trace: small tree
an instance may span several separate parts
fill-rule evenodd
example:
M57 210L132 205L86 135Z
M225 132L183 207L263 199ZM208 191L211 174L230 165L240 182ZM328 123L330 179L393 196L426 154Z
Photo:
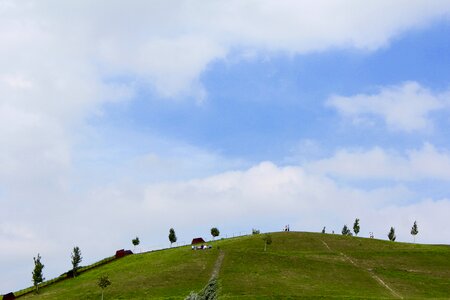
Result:
M267 244L268 245L272 244L272 236L269 234L265 234L262 239L263 239L265 243L264 250L265 252L267 248Z
M111 285L111 281L109 279L108 275L101 275L98 281L98 285L102 290L101 299L103 300L104 290L106 288L110 285Z
M352 234L350 230L347 226L348 225L344 225L343 229L342 230L342 235L346 235L351 236Z
M218 236L219 236L220 232L218 229L219 228L214 227L212 228L211 229L211 234L213 238L213 239Z
M136 249L136 245L137 247L140 243L140 241L138 237L134 238L136 239L132 239L132 243L134 247L134 251Z
M355 234L355 236L357 236L360 230L359 220L360 221L358 218L356 218L353 226L353 230Z
M45 279L43 276L43 271L44 266L41 262L41 257L39 253L38 253L37 257L33 257L34 263L34 269L32 273L32 278L33 284L35 288L35 292L38 293L39 293L39 284L43 282Z
M414 244L415 242L415 237L418 233L419 232L418 229L417 223L415 220L414 223L411 229L411 235L413 235L414 239Z
M71 255L73 269L72 267L72 270L74 278L76 276L79 265L82 260L81 252L78 246L77 246L73 248L73 251Z
M388 237L390 241L395 241L396 239L395 231L394 227L391 227L390 230L389 234L388 232Z
M169 236L168 237L171 244L171 245L177 241L177 238L175 232L173 228L170 228L169 232Z
M258 234L260 234L260 230L253 228L252 229L252 233L253 235Z
M321 232L324 234L325 232L326 234L326 227L324 226Z

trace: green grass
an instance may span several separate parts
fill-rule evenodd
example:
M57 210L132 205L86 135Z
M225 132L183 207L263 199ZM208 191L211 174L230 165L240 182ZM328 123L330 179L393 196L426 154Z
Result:
M112 285L105 289L105 299L181 299L188 295L191 290L200 290L207 282L219 251L193 251L186 247L173 249L127 256L81 274L73 279L67 279L42 289L39 295L29 294L19 299L100 299L101 291L97 284L98 278L104 274L108 275Z
M287 299L310 298L363 299L396 299L395 295L373 277L377 276L399 295L406 299L421 299L425 298L450 299L450 246L444 246L411 244L325 234L294 232L272 233L273 244L264 253L264 243L261 235L257 235L216 241L212 250L192 251L189 247L185 247L129 256L90 270L73 279L68 279L43 288L40 295L29 294L20 299L99 299L101 292L97 285L98 276L108 274L113 284L105 290L105 299L183 299L192 291L199 291L208 281L220 249L225 255L219 274L219 294L221 299Z

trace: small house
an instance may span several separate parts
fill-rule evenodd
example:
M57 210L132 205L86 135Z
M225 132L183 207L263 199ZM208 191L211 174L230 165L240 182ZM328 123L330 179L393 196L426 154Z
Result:
M12 300L16 299L16 298L13 292L11 292L9 293L4 295L3 298L5 300Z
M123 257L127 255L133 254L134 253L130 250L127 250L121 249L116 251L115 258L119 258Z

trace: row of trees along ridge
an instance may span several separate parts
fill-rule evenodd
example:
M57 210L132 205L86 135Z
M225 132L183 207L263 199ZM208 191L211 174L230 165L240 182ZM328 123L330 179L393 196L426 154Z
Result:
M353 231L355 235L356 237L360 231L360 220L356 217L353 227ZM411 229L410 234L413 236L414 240L414 244L415 242L415 238L418 233L419 233L418 228L417 221L414 221L414 223ZM390 241L394 241L396 240L395 229L394 227L391 227L389 232L388 235L387 235ZM353 235L350 229L346 224L345 224L342 229L341 233L344 235L352 236ZM324 226L321 233L325 233L326 226L325 228ZM371 237L373 237L372 234Z

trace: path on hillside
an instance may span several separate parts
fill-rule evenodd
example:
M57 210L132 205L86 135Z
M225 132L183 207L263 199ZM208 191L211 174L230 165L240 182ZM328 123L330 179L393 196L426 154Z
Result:
M217 278L222 264L225 253L221 250L220 249L219 255L216 260L213 270L211 274L211 279Z
M372 278L376 281L383 287L387 289L391 294L397 298L402 299L403 299L403 297L389 286L379 277L370 269L366 269L360 266L356 263L349 257L342 252L338 252L345 260L349 262L356 267L368 272ZM321 241L324 245L329 251L333 251L325 241L321 240Z

